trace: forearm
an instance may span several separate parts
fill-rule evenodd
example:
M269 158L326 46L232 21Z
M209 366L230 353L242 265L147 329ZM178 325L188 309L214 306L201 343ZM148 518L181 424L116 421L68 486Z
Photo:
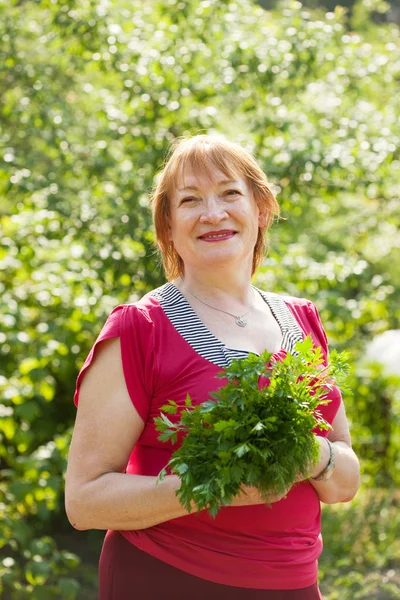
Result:
M167 476L164 480L157 483L157 477L134 475L122 473L105 473L94 480L81 486L78 492L72 493L66 503L68 516L72 525L79 530L97 529L104 530L110 529L117 530L138 530L151 527L165 521L186 515L187 511L181 506L175 492L180 486L180 479L174 475Z
M329 460L329 452L327 459L326 455L328 449L323 450L321 441L321 458L319 462L311 472L309 481L316 491L321 502L331 504L350 501L355 495L360 485L360 467L358 459L354 452L349 445L344 442L338 441L333 443L335 466L332 476L326 481L316 481L311 479L320 473ZM324 446L328 446L325 441Z

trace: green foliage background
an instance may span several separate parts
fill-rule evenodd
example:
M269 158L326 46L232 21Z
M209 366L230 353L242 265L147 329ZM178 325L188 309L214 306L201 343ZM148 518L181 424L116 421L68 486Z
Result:
M268 13L249 0L152 0L148 4L138 0L0 0L0 459L0 596L13 599L95 598L95 562L102 534L72 532L63 510L63 474L75 411L72 400L76 375L108 313L117 303L133 301L164 281L154 250L148 196L154 175L161 166L169 142L178 135L217 131L251 149L274 184L284 219L269 233L271 250L255 281L261 287L312 299L318 307L332 346L352 350L354 398L346 400L355 448L362 460L363 490L351 506L324 507L326 550L321 560L322 589L328 599L400 597L399 499L394 490L399 485L400 401L398 379L363 361L366 343L382 330L399 328L400 305L399 218L399 96L400 59L399 30L395 24L374 24L370 13L387 9L380 0L359 1L350 17L340 6L333 12L303 8L299 2L287 2Z

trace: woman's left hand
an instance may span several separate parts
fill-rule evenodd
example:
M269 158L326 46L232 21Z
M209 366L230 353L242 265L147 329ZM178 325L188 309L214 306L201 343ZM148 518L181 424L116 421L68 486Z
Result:
M333 444L334 459L335 465L331 475L326 481L317 481L312 477L317 477L325 468L329 462L330 454L329 446L325 438L321 436L315 436L320 446L320 456L318 462L313 466L308 475L307 481L314 487L321 501L328 504L332 504L342 502L347 502L353 499L360 485L360 467L358 459L351 447L351 439L343 401L335 418L328 436L329 441ZM298 481L304 480L302 477Z

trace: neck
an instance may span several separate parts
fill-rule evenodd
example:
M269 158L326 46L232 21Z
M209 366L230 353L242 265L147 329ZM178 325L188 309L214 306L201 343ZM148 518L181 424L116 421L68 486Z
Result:
M233 301L246 308L252 301L254 296L251 287L251 272L246 272L239 270L235 273L231 273L228 269L221 272L211 272L199 270L193 271L186 268L182 278L187 287L192 292L203 300L217 303L216 305L227 303L231 306ZM183 284L179 278L175 283L181 288Z

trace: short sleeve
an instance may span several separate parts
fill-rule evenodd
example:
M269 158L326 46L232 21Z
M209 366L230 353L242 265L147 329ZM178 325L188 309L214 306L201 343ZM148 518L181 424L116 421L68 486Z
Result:
M284 299L302 330L305 336L311 335L315 347L321 347L326 363L328 360L329 353L328 346L328 340L317 309L315 305L310 301L304 298L297 298L286 296Z
M312 325L312 332L317 339L317 345L321 346L327 361L329 356L328 341L326 333L321 320L320 316L316 307L313 303L309 301L307 307L309 313L309 317Z
M285 301L302 329L305 336L311 335L315 347L321 347L326 365L328 362L329 354L327 337L317 309L313 303L307 299L301 298L286 297ZM336 385L330 386L326 397L331 401L327 404L320 405L318 409L321 415L328 423L332 424L336 415L342 400L340 389ZM325 430L323 431L316 427L313 432L324 437L329 433Z
M78 375L74 397L74 404L78 405L81 382L86 371L92 362L100 342L116 337L120 337L122 363L125 380L130 399L144 422L146 422L151 403L154 362L153 325L148 316L143 314L135 305L120 305L113 309L106 321L101 331L87 357Z

